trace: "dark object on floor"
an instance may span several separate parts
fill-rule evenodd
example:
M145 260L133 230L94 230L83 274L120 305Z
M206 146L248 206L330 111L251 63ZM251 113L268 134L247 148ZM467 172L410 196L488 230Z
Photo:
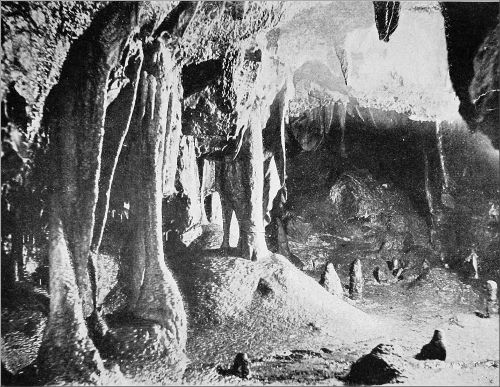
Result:
M344 376L340 376L340 378L350 383L357 384L377 385L389 383L399 382L401 378L404 378L405 366L405 359L398 354L396 349L393 345L387 344L379 344L368 354L363 356L352 365L348 374Z
M484 312L476 311L474 312L477 317L482 318L490 318L490 314L488 312Z
M352 300L357 300L362 298L363 287L364 283L361 262L358 258L352 262L350 268L350 272L349 295Z
M374 269L373 273L375 280L379 283L387 282L388 280L386 272L381 268L378 266Z
M244 379L247 379L251 377L251 373L250 366L251 368L251 363L246 353L238 353L235 358L233 365L230 371L234 375Z
M446 358L446 350L444 342L444 334L441 330L437 329L434 334L430 342L422 347L420 353L415 356L415 359L420 360L440 360L444 361Z

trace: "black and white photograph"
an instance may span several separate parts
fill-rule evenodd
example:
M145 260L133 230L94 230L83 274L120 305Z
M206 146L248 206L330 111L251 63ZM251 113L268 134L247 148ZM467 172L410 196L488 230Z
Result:
M336 1L0 1L1 14L1 386L321 386L375 385L440 386L500 386L498 285L500 280L499 49L499 2L377 1L360 0Z

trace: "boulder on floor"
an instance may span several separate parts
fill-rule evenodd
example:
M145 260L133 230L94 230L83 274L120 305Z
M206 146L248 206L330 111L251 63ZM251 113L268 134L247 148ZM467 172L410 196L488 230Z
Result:
M358 384L379 385L389 383L394 383L401 382L405 377L405 371L407 366L406 361L399 353L401 353L399 348L390 344L378 344L369 354L365 355L356 361L351 367L349 373L343 378L350 383Z

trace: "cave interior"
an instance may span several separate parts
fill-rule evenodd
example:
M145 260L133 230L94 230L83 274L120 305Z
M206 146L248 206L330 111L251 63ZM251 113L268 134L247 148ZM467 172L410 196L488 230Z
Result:
M410 385L499 385L499 336L496 282L500 281L499 248L499 149L498 4L477 2L381 1L70 2L6 1L2 3L2 385L73 384L241 384L242 379L258 384L383 384L397 381ZM416 354L435 332L430 344L446 342L446 362Z

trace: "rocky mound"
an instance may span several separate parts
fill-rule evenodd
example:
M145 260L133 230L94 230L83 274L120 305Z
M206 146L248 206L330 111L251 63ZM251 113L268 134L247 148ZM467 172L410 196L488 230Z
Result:
M285 329L290 326L309 326L340 338L354 338L361 340L372 332L377 324L373 319L358 309L329 293L314 280L299 270L284 257L274 254L261 261L255 262L239 258L222 256L217 249L199 254L187 253L169 262L186 301L188 313L192 324L220 324L232 321L244 321L249 325L251 320L257 321L260 315L266 318L259 321L272 329Z

